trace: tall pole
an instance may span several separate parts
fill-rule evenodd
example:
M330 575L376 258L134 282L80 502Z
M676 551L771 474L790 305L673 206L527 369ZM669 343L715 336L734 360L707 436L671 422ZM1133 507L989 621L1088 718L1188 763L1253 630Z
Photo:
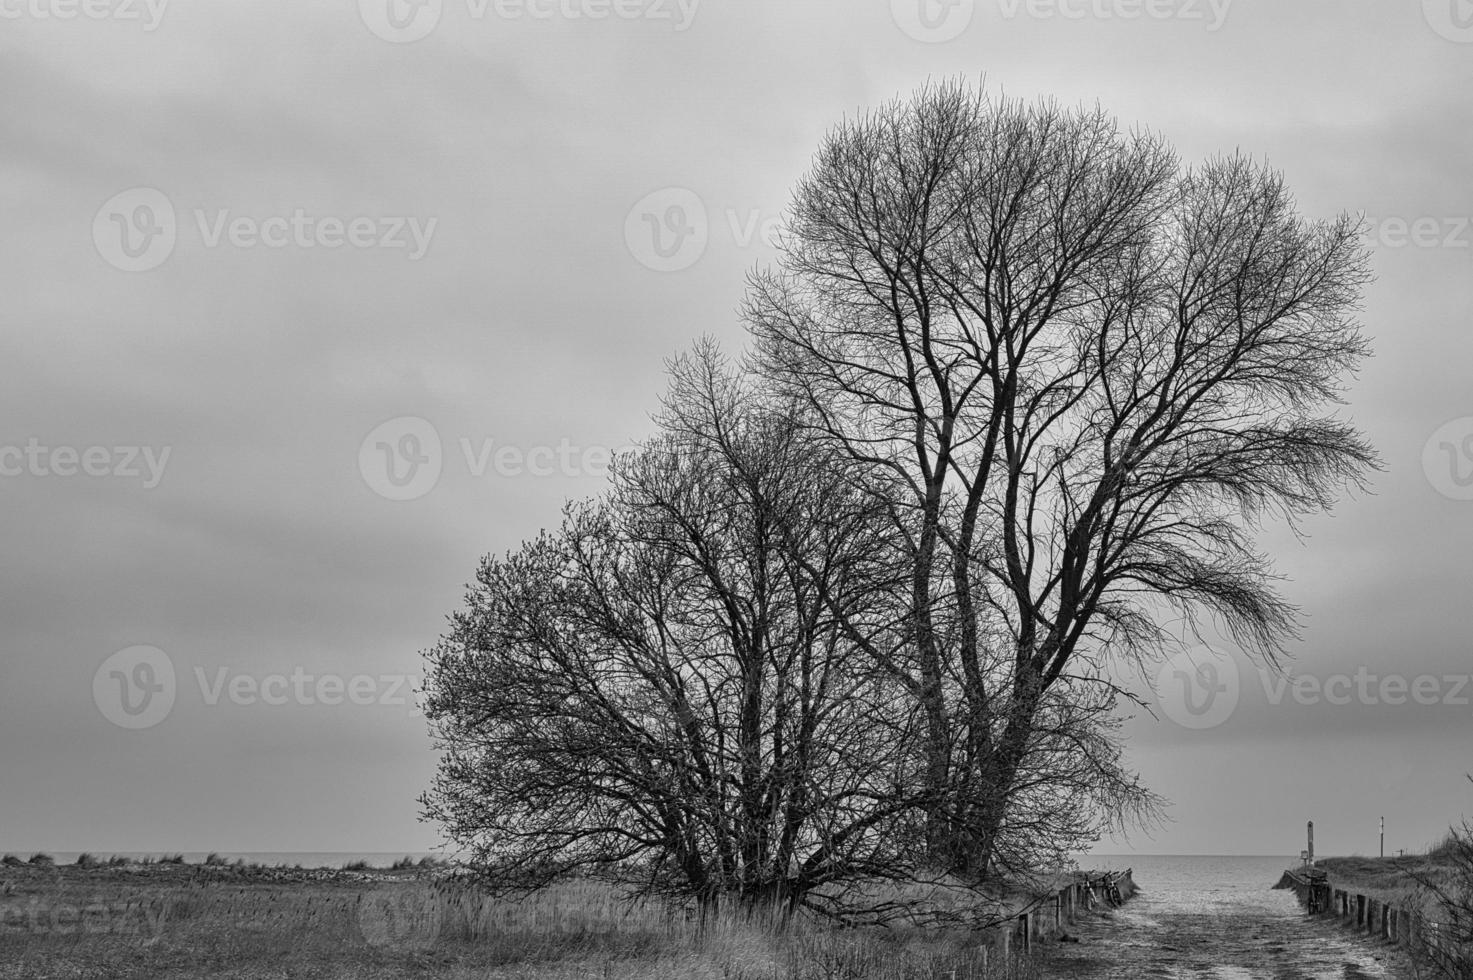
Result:
M1308 855L1307 862L1311 867L1314 863L1314 825L1312 820L1307 824L1308 838L1308 844L1307 851Z
M1385 854L1384 840L1385 828L1385 820L1383 815L1380 819L1380 857L1384 858Z

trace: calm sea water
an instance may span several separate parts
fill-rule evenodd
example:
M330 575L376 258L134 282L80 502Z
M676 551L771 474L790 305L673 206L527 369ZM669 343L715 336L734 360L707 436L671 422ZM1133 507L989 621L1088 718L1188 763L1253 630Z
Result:
M1081 860L1082 867L1121 870L1130 866L1141 893L1121 908L1080 923L1075 930L1080 942L1049 945L1042 954L1042 974L1047 977L1101 980L1201 980L1361 980L1367 978L1410 980L1412 973L1403 955L1381 944L1358 938L1329 920L1306 916L1291 891L1272 889L1285 869L1299 864L1296 857L1100 856Z

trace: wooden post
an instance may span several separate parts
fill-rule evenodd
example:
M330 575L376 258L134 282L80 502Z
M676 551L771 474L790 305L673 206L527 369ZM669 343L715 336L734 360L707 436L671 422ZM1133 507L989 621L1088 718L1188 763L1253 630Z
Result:
M1366 897L1362 894L1355 895L1356 907L1356 926L1358 930L1364 928L1366 916Z

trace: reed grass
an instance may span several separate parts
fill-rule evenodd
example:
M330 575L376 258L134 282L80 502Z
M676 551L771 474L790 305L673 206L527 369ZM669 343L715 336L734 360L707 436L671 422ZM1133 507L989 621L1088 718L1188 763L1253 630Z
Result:
M578 980L1027 980L1033 976L1027 961L985 962L978 932L903 926L887 929L841 929L804 915L786 924L765 916L726 912L703 923L686 911L654 900L630 901L611 885L594 881L571 882L530 894L498 897L434 871L417 871L366 884L360 876L331 872L251 871L216 865L175 866L160 863L123 869L63 867L0 870L0 959L0 979L99 975L130 980L196 980L201 976L254 980L302 975L327 980L391 980L412 977Z

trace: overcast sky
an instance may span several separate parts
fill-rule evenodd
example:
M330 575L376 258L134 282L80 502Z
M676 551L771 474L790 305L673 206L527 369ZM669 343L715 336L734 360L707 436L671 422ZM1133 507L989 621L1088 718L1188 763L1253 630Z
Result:
M431 848L439 833L416 818L435 757L406 693L482 554L509 548L556 521L563 499L598 491L605 454L647 434L666 359L708 332L738 351L744 273L774 256L764 239L825 130L843 117L945 74L984 75L994 92L1093 103L1164 134L1188 160L1241 147L1281 167L1308 215L1363 210L1376 220L1376 273L1363 316L1376 351L1351 390L1348 409L1386 458L1373 495L1348 500L1300 541L1275 527L1263 535L1308 623L1292 669L1330 688L1297 695L1239 663L1236 710L1220 719L1169 708L1130 722L1131 757L1152 787L1175 803L1171 825L1112 848L1165 853L1297 853L1306 819L1316 819L1320 852L1375 852L1377 817L1388 818L1388 848L1423 846L1470 806L1473 671L1473 488L1473 227L1473 31L1464 0L1060 0L961 0L921 18L915 0L492 1L381 1L0 0L0 194L4 195L0 348L0 850L395 851ZM1381 678L1438 678L1402 704Z

